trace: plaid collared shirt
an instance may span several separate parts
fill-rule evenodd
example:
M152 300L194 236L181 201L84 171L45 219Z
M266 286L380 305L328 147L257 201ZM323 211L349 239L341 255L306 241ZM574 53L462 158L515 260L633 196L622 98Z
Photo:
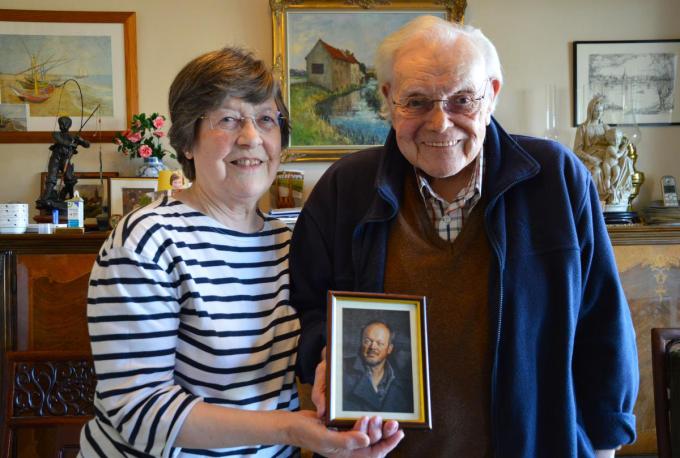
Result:
M430 185L426 176L416 169L416 177L421 195L426 205L428 213L435 228L441 238L450 242L454 241L461 231L465 221L469 214L481 197L482 181L484 169L483 150L478 156L474 170L469 182L450 203L437 194Z

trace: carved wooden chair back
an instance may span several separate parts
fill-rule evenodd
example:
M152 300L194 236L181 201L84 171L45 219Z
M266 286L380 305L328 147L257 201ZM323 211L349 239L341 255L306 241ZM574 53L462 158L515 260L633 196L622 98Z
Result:
M673 450L672 445L676 447L680 437L680 431L673 431L678 437L674 439L671 435L671 424L670 415L671 404L669 396L670 383L669 362L668 354L671 346L680 341L680 328L652 328L651 333L652 360L655 415L658 458L668 458L680 456L680 450Z
M2 381L6 396L6 410L2 427L2 458L33 455L43 457L56 457L63 458L77 455L79 450L79 433L83 424L94 416L94 398L96 379L91 354L87 352L59 351L23 351L6 353L6 370ZM34 443L30 444L28 450L24 450L25 444L18 444L17 433L21 430L33 432Z

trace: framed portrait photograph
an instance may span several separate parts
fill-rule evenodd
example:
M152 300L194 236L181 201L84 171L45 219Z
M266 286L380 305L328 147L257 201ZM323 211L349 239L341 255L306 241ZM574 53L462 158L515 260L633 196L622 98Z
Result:
M361 416L381 415L385 419L398 420L403 428L432 428L430 401L427 339L426 301L424 296L328 291L328 308L326 408L328 425L351 426Z
M121 217L135 209L150 203L154 199L154 194L158 188L158 178L151 178L134 177L130 178L112 178L109 180L110 210L111 217L116 216Z
M680 40L640 40L638 41L577 41L573 43L573 126L577 126L586 120L588 103L594 96L601 95L605 97L607 107L603 121L611 125L628 125L632 124L664 126L680 124L680 78L679 74L680 48Z
M0 14L0 106L0 143L48 143L52 141L51 132L58 131L57 116L70 116L73 122L72 132L78 131L80 136L92 141L110 141L117 131L125 130L137 109L136 15L132 12L96 12L17 10L1 9Z
M118 172L102 172L100 181L100 176L99 172L74 172L74 176L78 180L75 185L74 191L78 191L79 195L84 201L84 223L86 227L97 227L96 216L103 212L103 207L109 208L109 184L108 182L110 178L118 177ZM47 172L41 172L40 177L40 194L42 197L44 191ZM61 174L57 180L57 189L61 189L63 185ZM43 210L41 213L47 216L48 212Z
M321 1L289 0L270 0L273 20L274 48L274 71L280 79L285 100L290 112L292 129L288 153L292 161L322 161L335 160L343 155L359 149L384 143L390 128L389 123L381 113L382 97L377 83L374 62L377 47L384 38L414 18L421 15L434 15L452 21L462 21L467 0L441 0L419 1L395 0L387 2L378 0Z

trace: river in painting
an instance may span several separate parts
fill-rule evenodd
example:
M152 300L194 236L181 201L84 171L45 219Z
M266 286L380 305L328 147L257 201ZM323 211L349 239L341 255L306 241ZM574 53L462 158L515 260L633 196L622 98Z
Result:
M351 139L353 145L374 145L383 144L390 127L388 122L380 116L376 93L377 83L376 79L370 79L366 84L352 92L323 101L317 105L317 112L319 116L330 124L342 134Z

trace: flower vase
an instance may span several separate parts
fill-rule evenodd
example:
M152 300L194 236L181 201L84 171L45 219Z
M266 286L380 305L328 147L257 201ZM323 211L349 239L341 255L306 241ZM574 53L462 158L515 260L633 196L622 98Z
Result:
M137 174L138 177L146 177L157 178L159 174L159 171L167 169L167 168L159 158L153 156L144 159L143 165L138 169Z

